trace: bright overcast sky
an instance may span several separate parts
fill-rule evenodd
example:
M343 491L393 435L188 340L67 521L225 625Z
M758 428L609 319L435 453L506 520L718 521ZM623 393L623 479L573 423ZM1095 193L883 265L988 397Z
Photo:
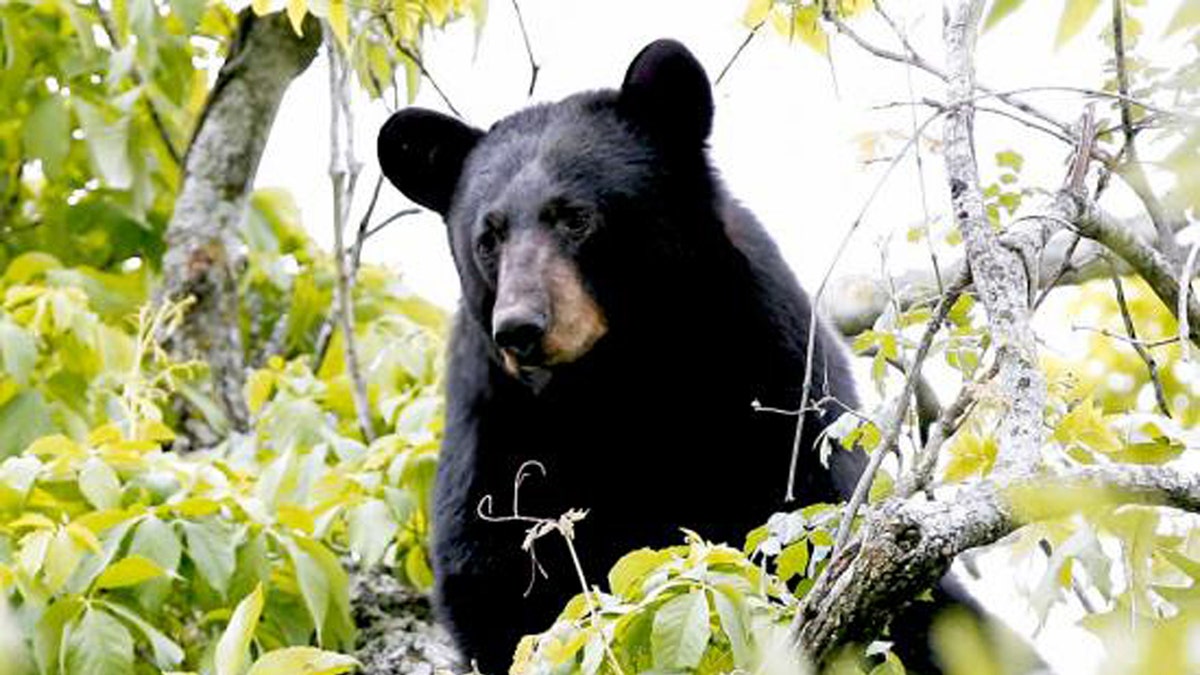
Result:
M880 177L885 163L864 166L859 160L860 133L912 131L909 110L877 111L872 106L910 99L907 68L868 57L846 39L834 39L832 62L765 30L749 46L716 92L717 107L711 154L735 196L751 208L774 235L804 284L815 287L839 242ZM689 45L714 78L745 37L742 0L705 1L685 0L523 0L522 7L537 60L543 65L533 100L554 100L582 89L618 86L628 62L644 44L658 37L674 37ZM494 0L476 52L472 27L464 23L427 39L425 60L444 91L471 124L484 127L527 103L529 68L511 2ZM258 185L289 187L301 206L305 223L317 240L327 245L333 239L329 226L327 71L323 57L290 89L260 169ZM1059 4L1052 8L1027 7L984 36L980 46L980 80L1000 89L1052 84L1101 85L1102 46L1097 38L1102 10L1087 33L1056 54L1052 45ZM404 220L373 241L366 251L367 259L399 268L411 288L450 308L457 297L457 284L440 222L430 215ZM906 227L923 219L918 178L909 160L887 183L838 270L878 271L878 243L889 235L902 241ZM979 125L982 168L987 174L995 151L1015 146L1026 153L1026 176L1055 187L1061 179L1066 148L1008 120L983 118ZM360 213L378 171L374 154L375 136L387 113L382 103L363 100L356 107L356 150L365 164L354 212ZM940 62L940 3L927 2L926 14L907 18L906 28L929 59ZM926 186L931 213L942 213L946 202L940 158L926 156ZM1064 119L1076 119L1083 106L1078 97L1042 93L1029 95ZM911 73L915 96L943 97L939 84L920 72ZM894 39L877 20L855 23L871 39L895 49ZM388 214L407 205L389 185L378 213ZM446 110L431 86L424 82L416 104ZM901 252L892 254L895 267L914 263ZM884 148L891 153L903 142L892 139ZM935 139L941 135L935 124L928 132Z
M754 211L773 235L805 286L814 289L833 258L836 248L882 175L885 162L866 166L859 160L862 133L895 131L883 154L894 152L913 129L910 109L875 110L877 105L923 97L944 98L942 87L929 76L867 56L847 39L834 39L831 62L764 29L749 46L716 92L716 115L711 154L734 195ZM535 55L542 68L533 100L554 100L582 89L618 86L630 60L649 40L673 36L689 46L714 78L748 33L741 21L745 0L520 0ZM529 67L511 2L494 0L476 51L472 25L457 25L426 40L425 61L444 91L469 122L482 128L528 103ZM1052 47L1062 2L1028 1L1026 7L983 36L979 48L979 81L1001 90L1044 85L1102 86L1106 48L1098 36L1109 5L1104 2L1084 34L1058 52ZM326 64L322 57L289 91L260 168L258 186L286 186L298 200L306 226L320 243L329 246L331 201L327 173L329 119ZM910 158L889 178L835 273L880 271L880 244L889 238L896 244L887 264L894 273L929 260L923 250L904 244L906 229L924 219L921 182ZM411 289L451 308L459 292L440 219L427 214L395 224L368 245L365 258L399 269ZM1024 153L1026 184L1055 188L1063 181L1066 146L1003 118L981 116L977 125L979 156L984 177L995 176L994 153L1011 147ZM356 146L364 166L352 221L356 223L378 174L374 138L387 113L383 105L363 99L356 107ZM1061 620L1045 631L1056 666L1066 672L1094 672L1103 657L1099 642L1087 635L1064 633ZM925 13L903 17L903 27L929 60L941 63L941 2L893 3L897 15L920 3ZM1154 43L1178 2L1158 2L1137 12L1148 17L1145 44L1150 58L1179 58L1177 48ZM926 151L924 183L929 212L937 217L948 206L941 158ZM1079 96L1038 93L1028 97L1063 120L1077 120L1085 102ZM873 41L896 50L895 39L877 19L853 24ZM1116 186L1105 195L1105 206L1121 216L1134 213L1130 199ZM381 200L377 219L409 205L388 185ZM433 89L424 82L416 104L446 111ZM984 571L1006 575L1003 554ZM1000 583L986 593L992 600L1009 592ZM927 133L936 142L942 131L934 124Z

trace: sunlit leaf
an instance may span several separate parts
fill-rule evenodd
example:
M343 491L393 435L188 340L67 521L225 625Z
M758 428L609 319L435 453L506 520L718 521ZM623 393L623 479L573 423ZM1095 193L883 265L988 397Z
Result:
M239 602L228 623L217 643L213 661L216 675L243 675L250 658L249 648L264 606L264 597L261 584Z
M699 664L710 639L709 609L703 591L693 591L668 600L655 612L651 640L654 662L657 667L665 670L694 668Z

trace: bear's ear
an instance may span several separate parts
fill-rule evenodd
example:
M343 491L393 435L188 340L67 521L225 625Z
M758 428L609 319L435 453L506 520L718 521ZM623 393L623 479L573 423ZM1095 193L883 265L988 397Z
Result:
M703 144L711 130L713 111L713 98L708 78L699 62L682 44L674 40L662 39L647 45L633 60L628 69L619 94L619 107L623 114L658 137L686 144Z
M383 173L408 199L446 216L465 160L483 133L441 113L418 108L405 108L392 115L381 129L377 143L378 157Z

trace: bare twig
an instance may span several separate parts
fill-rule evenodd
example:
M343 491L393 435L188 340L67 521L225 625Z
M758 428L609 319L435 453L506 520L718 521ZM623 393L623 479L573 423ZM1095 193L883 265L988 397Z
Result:
M1190 363L1193 357L1191 345L1185 338L1191 334L1192 317L1189 308L1189 302L1194 303L1191 299L1191 285L1197 260L1197 256L1200 252L1200 238L1191 247L1181 272L1179 283L1179 299L1176 314L1179 326L1179 335L1183 351L1184 359Z
M748 31L744 39L737 48L723 67L713 82L714 86L720 85L726 75L734 64L740 57L742 53L755 37L766 21L760 21Z
M1200 305L1192 294L1182 293L1180 279L1173 270L1173 265L1162 252L1139 238L1089 200L1078 205L1079 216L1074 222L1079 233L1102 244L1116 254L1147 282L1150 287L1176 317L1188 326L1187 336L1193 344L1200 345Z
M350 277L355 279L361 264L361 254L363 245L368 236L368 225L377 205L384 177L381 172L373 188L372 195L365 212L360 220L356 235L355 241L350 251Z
M545 478L546 470L543 464L535 460L527 460L518 469L514 479L512 510L510 515L493 515L492 508L493 497L489 494L484 496L477 506L477 515L486 522L497 523L515 522L529 524L521 549L529 553L534 573L525 594L531 592L539 572L544 578L548 575L537 559L534 546L537 540L555 531L563 538L592 621L600 620L593 589L588 584L574 542L575 536L574 532L575 524L586 518L588 512L584 510L570 509L557 518L546 518L522 515L519 506L520 489L526 477L531 475L530 470L535 469ZM625 675L621 665L605 639L604 644L605 653L618 675Z
M354 316L352 291L353 281L345 256L344 231L357 179L361 166L354 156L353 119L350 110L349 76L350 67L336 42L331 28L324 21L322 25L329 62L331 109L330 141L331 145L330 174L333 192L334 259L336 272L335 295L335 309L343 334L346 370L351 383L351 391L361 433L368 444L375 439L365 379L361 371L354 332Z
M452 114L457 117L462 118L462 114L452 102L439 85L437 81L426 67L422 59L416 52L399 42L395 42L396 48L406 57L413 61L417 66L422 76L426 78Z
M860 478L841 518L833 550L835 554L843 548L849 536L853 518L869 493L875 475L885 456L893 450L900 434L909 404L920 381L921 368L935 337L951 308L970 282L970 278L964 274L953 281L944 293L926 327L909 368L904 389L898 398L895 411L885 424L880 442L872 452L866 468Z
M518 23L531 69L531 73L527 97L532 97L535 89L541 67L535 59L521 9L518 0L512 0L512 4Z
M1153 349L1180 343L1181 341L1179 336L1175 336L1156 340L1149 340L1132 338L1126 335L1118 334L1101 327L1097 327L1073 324L1070 327L1072 331L1086 331L1096 333L1108 338L1131 344L1138 344L1148 349Z
M954 402L944 409L939 419L932 425L926 442L915 458L912 469L900 478L896 486L895 495L901 498L907 498L928 487L932 480L938 457L942 444L956 433L978 400L980 391L994 378L998 370L998 362L994 360L990 368L977 380L962 387Z
M1129 343L1146 365L1154 390L1158 407L1164 416L1171 417L1170 411L1159 374L1157 362L1143 344L1138 340L1135 326L1125 297L1122 280L1114 267L1111 276L1120 313L1129 339Z
M894 169L901 162L908 152L920 139L926 128L943 113L939 111L926 118L919 126L917 131L891 161L873 188L853 222L843 237L833 259L830 263L811 302L809 325L818 326L817 311L822 297L834 270L853 235L863 222L868 211ZM785 501L794 502L796 473L807 415L800 415L797 422L791 453L785 497ZM815 347L817 331L809 331L806 352L806 365L799 406L803 408L811 398L815 368L814 361Z
M1170 220L1181 216L1168 215L1163 205L1151 188L1139 159L1136 143L1136 133L1131 109L1133 104L1129 98L1130 86L1125 50L1124 14L1122 0L1112 0L1112 23L1114 56L1118 87L1121 124L1125 138L1124 150L1125 160L1118 168L1117 172L1125 181L1142 202L1155 226L1158 236L1158 246L1170 260L1178 260L1178 246Z

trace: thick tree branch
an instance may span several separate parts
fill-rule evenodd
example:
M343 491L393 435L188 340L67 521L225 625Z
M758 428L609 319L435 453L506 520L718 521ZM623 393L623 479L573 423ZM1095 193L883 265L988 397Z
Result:
M1031 298L1027 261L1037 261L1036 240L1048 238L1042 227L1031 237L1025 231L1014 232L1013 243L1003 246L987 218L976 165L973 133L974 51L983 0L963 0L947 3L944 36L947 51L949 112L944 127L945 159L955 222L963 235L977 295L985 307L1000 366L998 377L999 393L1009 405L1001 419L997 435L1000 451L995 464L999 472L1027 472L1037 465L1042 438L1042 418L1046 394L1045 383L1038 366L1036 347L1029 321Z
M1055 474L1031 476L999 475L963 487L950 499L937 501L891 499L875 509L851 545L831 560L826 572L809 592L798 611L798 639L805 652L818 663L842 643L873 640L896 612L943 577L957 554L1001 540L1022 524L1021 516L1045 519L1066 516L1081 504L1096 504L1095 497L1101 494L1113 504L1163 505L1191 512L1200 512L1200 475L1157 466L1104 465L1069 469ZM1025 497L1041 490L1052 490L1059 496L1080 493L1079 499L1054 499L1035 513L1022 513L1033 504Z
M1141 240L1117 221L1097 207L1093 202L1088 201L1079 205L1079 217L1074 221L1080 234L1100 243L1119 256L1140 276L1144 279L1155 293L1178 318L1186 317L1189 327L1188 336L1193 344L1200 345L1200 305L1194 296L1187 295L1183 317L1179 316L1181 286L1173 264L1162 252Z
M234 429L246 429L249 418L243 394L245 362L236 281L244 260L239 241L254 177L277 110L288 84L312 63L321 35L316 20L306 20L303 37L297 37L283 13L257 18L248 8L239 15L240 39L222 67L187 152L181 188L166 233L162 294L170 298L195 297L196 302L170 344L174 354L181 359L200 359L209 363L214 399Z

